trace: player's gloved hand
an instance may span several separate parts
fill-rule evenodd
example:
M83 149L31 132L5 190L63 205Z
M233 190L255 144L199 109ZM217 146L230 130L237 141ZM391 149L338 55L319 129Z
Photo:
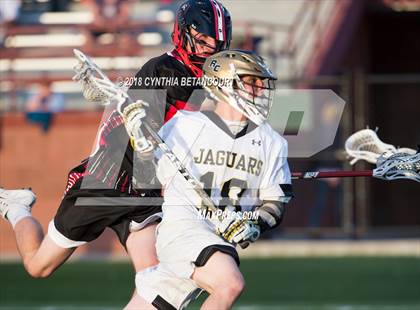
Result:
M249 244L256 241L260 237L261 231L260 233L260 228L259 226L255 221L245 220L243 224L242 225L242 232L238 233L236 237L235 238L235 242L241 246L244 249L249 246Z
M125 107L123 111L123 115L125 126L130 137L131 143L134 149L139 153L141 158L147 159L147 157L153 157L153 144L149 141L147 139L143 133L141 128L143 120L146 116L146 108L150 105L142 100L138 100Z
M236 244L238 244L243 248L247 247L250 242L255 242L259 238L260 234L260 228L257 223L243 218L240 212L235 213L230 211L226 217L225 217L217 224L216 231L219 235L229 242Z

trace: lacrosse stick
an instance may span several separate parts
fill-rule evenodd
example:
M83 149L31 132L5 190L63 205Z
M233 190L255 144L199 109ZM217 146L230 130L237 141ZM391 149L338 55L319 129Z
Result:
M79 59L79 64L73 69L77 72L73 79L81 84L83 95L88 101L98 103L102 105L107 105L114 101L118 102L118 110L128 97L127 93L122 88L118 87L107 78L100 69L90 58L80 51L76 49L73 49L74 55Z
M373 177L385 180L406 179L420 182L420 153L413 154L401 153L396 153L387 158L384 156L380 156L377 162L377 166L374 170L354 171L349 171L311 172L296 172L292 173L292 179L311 179L326 178L349 177Z
M74 54L79 61L79 65L75 67L76 74L72 79L82 84L83 96L89 101L97 102L103 105L107 105L115 101L119 104L117 110L124 118L124 113L121 109L122 104L127 100L132 103L134 102L129 96L125 90L112 83L96 64L87 56L79 50L74 49ZM165 143L161 137L156 133L151 125L145 119L144 126L150 134L152 140L175 166L178 171L193 188L200 197L202 201L201 209L207 209L215 213L218 209L202 187L201 182L191 175L182 163ZM145 136L139 131L138 139ZM144 147L147 148L147 138L144 142Z
M382 155L385 157L389 157L393 154L400 153L404 153L413 155L417 152L413 149L407 148L397 148L391 144L387 144L381 141L377 135L376 132L370 129L363 129L353 134L346 140L345 145L345 149L348 155L353 158L350 162L351 165L353 165L359 160L366 160L367 162L376 164L379 157Z

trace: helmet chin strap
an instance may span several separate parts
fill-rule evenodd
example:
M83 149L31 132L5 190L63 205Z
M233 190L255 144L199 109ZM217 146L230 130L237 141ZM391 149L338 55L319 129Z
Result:
M261 125L265 120L264 117L261 117L261 114L256 107L252 107L248 105L242 97L234 90L230 90L226 89L228 95L227 95L229 102L230 105L238 111L247 117L249 120L257 125Z
M244 92L247 95L243 96L233 91L235 98L236 101L241 102L246 101L251 102L252 100L253 107L252 107L245 103L240 104L244 107L245 115L255 123L259 125L259 124L263 122L261 118L259 116L257 121L254 117L254 121L252 118L253 118L251 114L247 116L247 110L253 110L252 114L256 117L260 114L265 121L266 117L259 111L258 106L255 100L256 96L257 97L254 90L252 94L246 90L244 83L241 79L239 75L237 74L235 66L232 64L230 64L230 68L233 74L235 80L240 90ZM258 97L260 97L260 99L269 99L267 96L263 95Z
M181 59L182 61L188 68L196 77L202 77L202 75L203 73L201 68L193 64L190 59L189 56L186 51L181 47L179 46L175 48L175 50Z
M174 25L174 30L172 34L172 39L175 46L175 50L178 55L187 68L198 78L202 77L203 72L201 66L199 66L195 65L193 61L190 59L190 55L188 53L186 49L186 44L185 40L182 39L182 34L179 29L177 21L176 21ZM185 38L186 36L189 41L191 41L190 35L187 33L185 33ZM190 46L192 46L191 44L190 42Z
M202 66L203 66L205 61L208 56L211 56L211 54L201 54L197 53L196 44L194 39L189 31L185 31L185 36L187 40L187 42L183 42L183 49L185 50L189 60L192 65L202 70ZM191 51L192 52L187 52L187 43L189 44Z

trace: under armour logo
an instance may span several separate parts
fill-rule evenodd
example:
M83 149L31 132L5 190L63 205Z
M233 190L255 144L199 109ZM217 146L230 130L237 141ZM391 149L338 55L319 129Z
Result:
M258 144L260 147L262 142L260 141L262 140L257 140L259 141L252 139L252 145L254 145Z

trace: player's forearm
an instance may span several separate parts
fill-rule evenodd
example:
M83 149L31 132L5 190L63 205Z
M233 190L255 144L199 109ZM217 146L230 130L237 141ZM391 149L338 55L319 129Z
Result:
M272 229L280 225L283 219L284 215L285 207L284 203L277 201L272 200L270 201L263 201L262 205L257 208L259 215L258 219L258 223L261 229L262 234L263 233L268 230Z

